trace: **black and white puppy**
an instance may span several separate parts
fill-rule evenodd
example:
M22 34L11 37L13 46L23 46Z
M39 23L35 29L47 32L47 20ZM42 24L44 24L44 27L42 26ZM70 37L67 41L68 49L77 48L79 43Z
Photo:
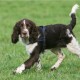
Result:
M20 39L24 44L26 48L28 53L30 54L30 58L26 61L20 66L15 70L15 73L22 73L25 69L29 69L30 68L36 63L38 68L40 69L41 67L39 58L40 54L40 53L45 51L45 49L49 49L50 50L58 56L58 60L57 61L51 68L51 70L57 69L65 57L62 51L61 52L61 48L68 48L68 50L77 55L80 56L80 47L72 31L74 27L76 24L76 14L75 16L76 10L77 10L79 6L76 3L72 8L70 15L72 19L70 23L70 24L67 25L63 24L57 24L51 25L41 26L37 27L35 23L30 20L26 19L21 20L16 23L13 29L12 38L12 43L17 43L19 39L20 37Z

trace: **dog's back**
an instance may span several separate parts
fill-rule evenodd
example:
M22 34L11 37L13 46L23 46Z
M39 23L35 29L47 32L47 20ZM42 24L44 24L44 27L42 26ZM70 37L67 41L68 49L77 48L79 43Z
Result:
M70 42L72 38L73 37L70 37L68 33L70 33L67 31L69 30L71 35L72 33L74 35L72 31L76 24L76 14L75 16L76 10L77 10L79 6L77 4L73 6L70 14L71 18L70 24L66 25L62 24L58 24L43 26L47 29L45 29L45 34L46 38L45 36L46 40L46 42L45 40L46 45L47 50L49 48L51 48L54 47L52 48L56 47L54 48L59 47L66 47L67 44L70 43Z

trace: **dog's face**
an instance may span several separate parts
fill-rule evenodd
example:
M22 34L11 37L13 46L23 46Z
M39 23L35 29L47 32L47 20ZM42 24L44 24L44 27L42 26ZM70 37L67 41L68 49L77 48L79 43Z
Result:
M23 38L23 39L29 39L30 41L31 37L35 37L36 39L37 36L35 32L37 31L36 25L31 21L30 20L24 19L17 22L15 25L13 30L13 33L12 33L12 42L15 43L18 41L19 38L19 34L21 38ZM35 37L36 36L36 37Z
M28 24L30 23L25 20L23 20L21 21L19 27L20 25L20 37L23 38L29 38L29 34L31 26L32 25Z

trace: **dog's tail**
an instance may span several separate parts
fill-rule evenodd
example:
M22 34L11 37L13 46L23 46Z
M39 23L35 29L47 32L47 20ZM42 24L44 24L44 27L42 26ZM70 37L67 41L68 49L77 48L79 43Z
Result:
M77 5L76 3L72 8L72 9L69 15L70 15L72 19L69 25L69 30L70 28L71 32L76 24L76 17L75 13L76 15L76 11L79 7L78 3Z

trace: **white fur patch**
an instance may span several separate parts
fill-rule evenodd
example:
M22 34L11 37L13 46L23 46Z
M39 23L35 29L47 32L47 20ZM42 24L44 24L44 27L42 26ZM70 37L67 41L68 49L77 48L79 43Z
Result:
M76 55L80 56L80 47L75 37L71 34L68 36L72 37L72 39L70 43L68 44L67 45L68 50L72 52L73 53L78 54Z
M25 70L25 65L23 63L22 65L18 67L15 71L17 73L22 73L23 70Z
M29 32L27 28L25 27L27 27L26 24L25 20L23 20L24 27L23 32L26 32L27 34L28 39L29 37Z
M24 19L23 22L24 26L26 26L26 23Z
M72 34L71 34L69 29L67 29L66 34L70 37L72 37Z
M26 49L29 55L30 54L31 54L36 46L39 44L37 42L32 44L26 45Z
M76 3L72 8L70 15L70 17L72 13L76 13L76 11L79 7L78 3L77 5Z

